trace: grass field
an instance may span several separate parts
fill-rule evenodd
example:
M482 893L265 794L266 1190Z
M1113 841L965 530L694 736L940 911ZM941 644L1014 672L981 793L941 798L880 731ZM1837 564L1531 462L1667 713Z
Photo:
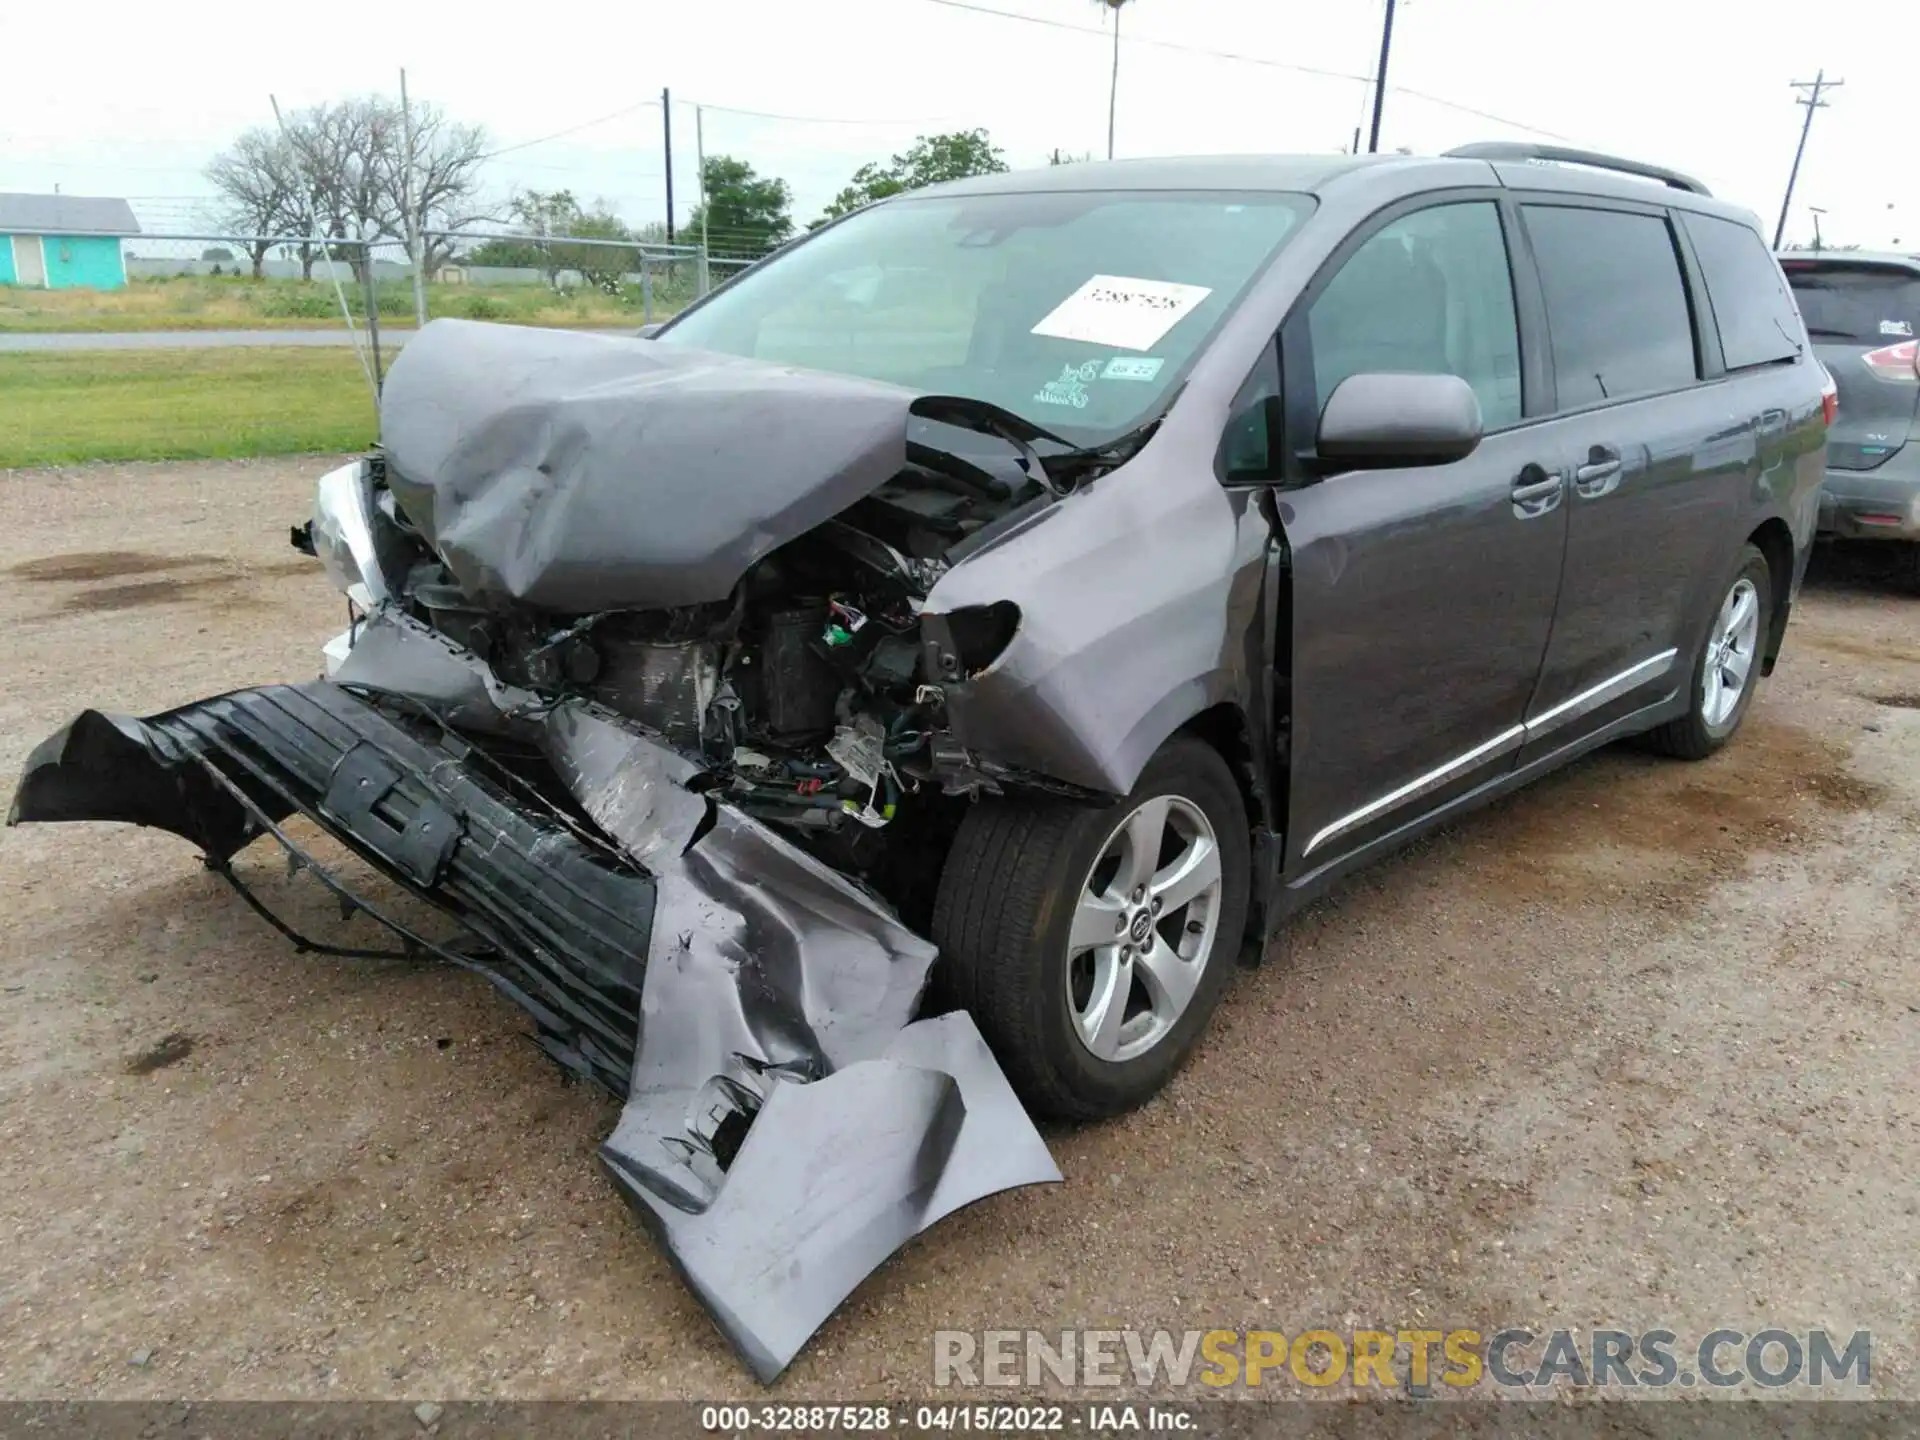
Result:
M237 350L0 354L0 469L87 461L242 457L358 449L375 437L375 414L367 379L352 349L253 348Z
M93 332L226 329L322 329L343 327L335 290L322 273L317 281L255 280L244 277L185 277L133 280L123 289L108 291L81 289L45 290L0 286L0 333ZM563 295L539 284L474 285L429 284L427 297L429 318L450 317L562 327L638 327L644 314L640 292L615 296L589 289ZM377 303L383 325L412 326L416 316L410 283L381 282ZM663 284L657 288L653 316L658 320L678 309L681 298ZM358 324L364 316L364 296L343 270L345 292Z

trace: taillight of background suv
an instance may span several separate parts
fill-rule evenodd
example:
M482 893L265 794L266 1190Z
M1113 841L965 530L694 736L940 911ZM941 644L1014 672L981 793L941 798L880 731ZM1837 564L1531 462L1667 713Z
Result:
M1876 377L1893 383L1920 384L1920 340L1907 340L1903 342L1868 351L1861 358Z

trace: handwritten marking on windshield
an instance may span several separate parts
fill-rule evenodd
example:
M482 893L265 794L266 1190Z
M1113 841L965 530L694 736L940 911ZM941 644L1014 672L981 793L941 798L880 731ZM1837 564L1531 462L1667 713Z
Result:
M1033 327L1032 334L1140 352L1149 349L1212 293L1210 287L1096 274Z

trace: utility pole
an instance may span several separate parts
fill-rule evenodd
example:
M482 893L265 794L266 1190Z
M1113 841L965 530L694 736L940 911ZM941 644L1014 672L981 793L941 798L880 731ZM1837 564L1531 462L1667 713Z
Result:
M696 161L701 223L700 230L700 253L697 270L697 292L704 297L710 287L709 250L709 199L705 186L703 119L703 107L695 105L696 129Z
M1120 33L1121 15L1125 0L1110 5L1114 26L1112 64L1110 82L1109 128L1107 156L1109 160L1114 159L1117 106L1117 83L1120 54Z
M1820 222L1820 217L1826 213L1825 208L1810 206L1809 211L1813 218L1814 232L1813 251L1818 252L1824 248Z
M1821 98L1823 91L1842 87L1843 81L1826 82L1823 68L1818 71L1814 82L1791 82L1791 88L1804 93L1794 102L1805 107L1806 112L1773 240L1773 246L1777 251L1782 243L1795 187L1815 110L1819 108L1827 108L1827 102Z
M675 241L673 183L673 158L671 124L671 105L670 90L663 87L662 96L664 157L665 161L666 218L666 241L670 247Z
M1386 0L1380 52L1375 84L1368 149L1368 153L1378 152L1384 100L1387 86L1387 78L1396 0Z
M417 326L424 327L427 323L427 314L421 222L413 207L412 192L415 163L414 133L411 122L405 69L399 71L405 154L402 173L402 196L406 222L406 236L412 273ZM370 247L364 252L368 274L372 273L372 256Z

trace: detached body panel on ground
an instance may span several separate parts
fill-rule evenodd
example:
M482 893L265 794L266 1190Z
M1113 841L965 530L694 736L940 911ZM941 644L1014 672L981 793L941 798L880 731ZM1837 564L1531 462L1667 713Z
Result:
M142 721L87 712L30 756L9 820L129 820L182 834L264 915L226 861L240 847L267 833L346 901L393 928L410 956L439 958L481 972L537 1022L539 1043L562 1067L615 1093L626 1107L601 1152L607 1171L760 1379L773 1380L830 1312L892 1251L946 1214L1000 1189L1061 1179L1045 1147L965 1013L913 1021L934 951L863 891L757 823L681 788L693 767L608 714L568 705L525 723L605 834L592 834L537 798L415 702L395 704L393 687L460 663L434 636L395 626L387 644L359 645L340 679L238 692ZM297 812L458 922L457 939L429 939L359 897L280 827Z

